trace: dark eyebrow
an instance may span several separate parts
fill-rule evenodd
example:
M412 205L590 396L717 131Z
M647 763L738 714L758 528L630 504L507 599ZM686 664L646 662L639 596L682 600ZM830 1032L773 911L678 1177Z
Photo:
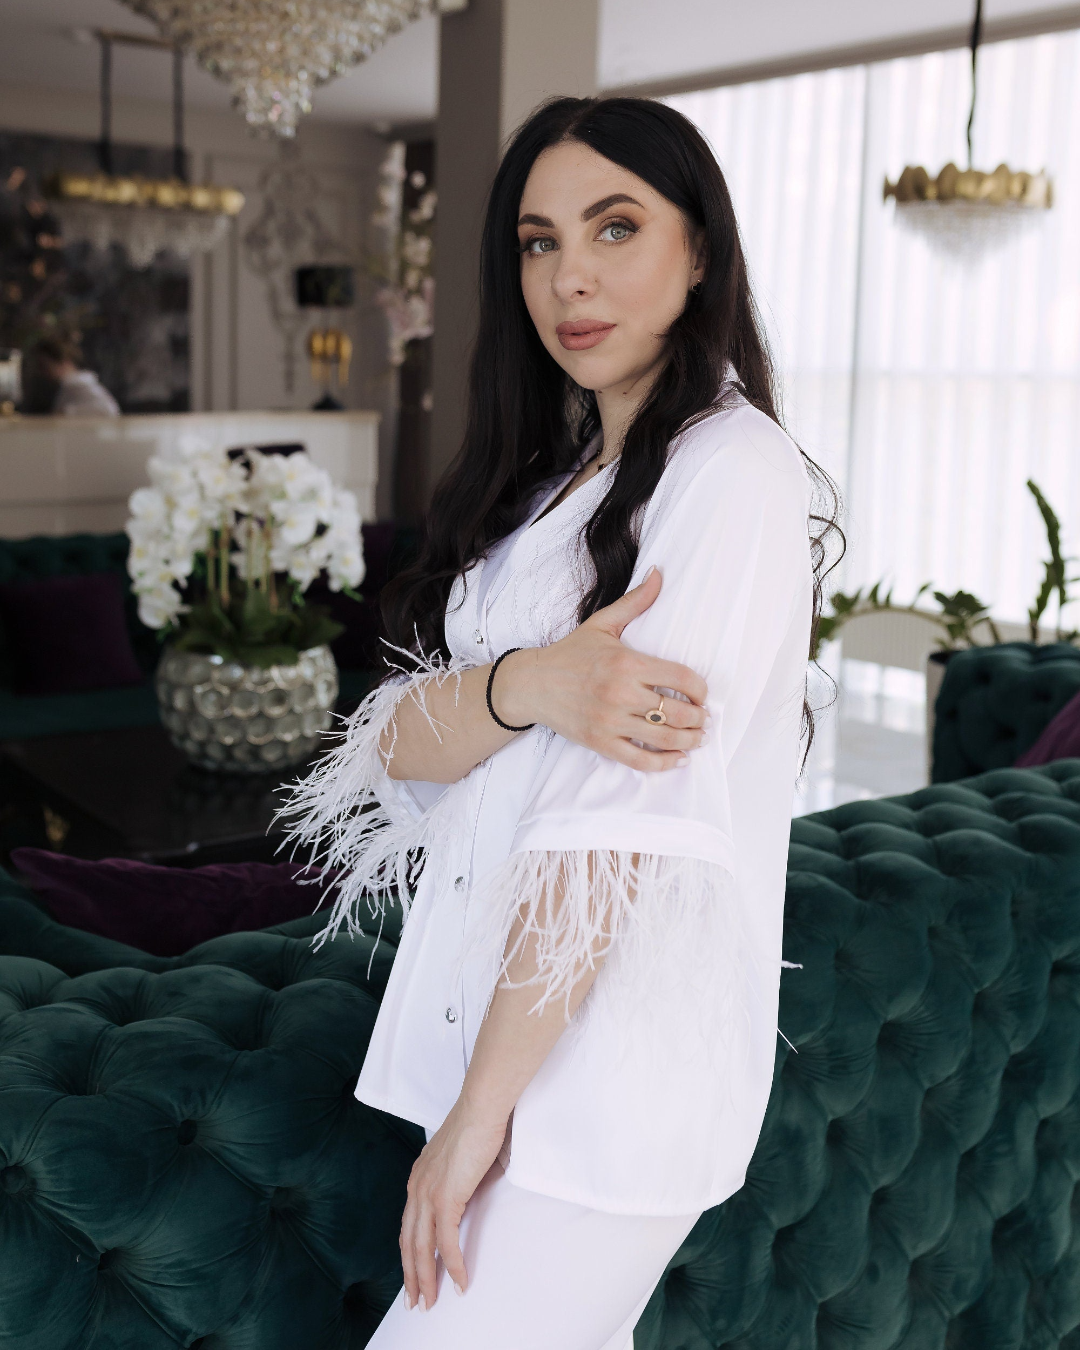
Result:
M626 203L641 206L635 199L626 194L617 193L611 195L592 205L581 213L581 221L587 222L614 205L620 203Z
M591 220L612 206L621 203L626 203L641 207L641 203L627 194L615 193L595 203L583 211L580 218L584 222ZM526 214L521 217L517 223L519 227L526 225L533 225L543 228L554 228L553 222L548 218L533 214Z

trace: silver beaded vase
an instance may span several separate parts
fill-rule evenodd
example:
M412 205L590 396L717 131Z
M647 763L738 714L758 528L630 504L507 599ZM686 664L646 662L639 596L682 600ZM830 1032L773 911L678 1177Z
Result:
M337 666L328 645L317 646L300 653L296 664L256 667L218 656L165 649L154 679L162 721L173 743L195 764L211 770L242 774L261 773L306 761L318 748L321 732L329 727L339 688Z

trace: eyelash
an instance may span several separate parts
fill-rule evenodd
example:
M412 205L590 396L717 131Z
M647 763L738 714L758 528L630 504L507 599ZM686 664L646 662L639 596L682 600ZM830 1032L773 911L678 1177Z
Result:
M616 227L623 228L629 232L622 240L608 240L603 242L620 243L638 232L638 227L628 220L618 218L605 222L600 231L601 236L606 230ZM538 256L555 251L554 249L549 249L533 251L533 245L551 239L551 236L536 235L519 245L518 252L528 256Z

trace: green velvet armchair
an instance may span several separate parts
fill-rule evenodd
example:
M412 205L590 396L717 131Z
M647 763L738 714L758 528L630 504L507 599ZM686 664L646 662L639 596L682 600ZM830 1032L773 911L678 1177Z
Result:
M989 769L1009 766L1034 744L1048 723L1080 690L1080 648L1067 643L1037 644L1026 642L1011 642L959 650L949 656L936 701L932 747L932 783L955 781Z

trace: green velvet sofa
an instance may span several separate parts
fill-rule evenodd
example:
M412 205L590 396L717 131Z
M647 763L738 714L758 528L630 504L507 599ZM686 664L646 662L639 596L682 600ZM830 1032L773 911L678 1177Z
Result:
M114 572L122 576L127 592L125 606L132 649L147 678L140 686L43 695L18 695L12 691L12 661L8 639L0 623L0 740L82 731L149 725L158 720L157 705L151 678L159 654L155 635L138 621L135 599L128 588L126 565L129 542L124 534L81 534L58 537L39 536L21 540L0 540L0 584L30 581L48 577Z
M949 655L935 705L933 729L931 781L935 783L962 779L985 770L1009 766L1034 744L1048 723L1080 690L1080 648L1066 643L1041 644L1012 642L959 650Z
M784 971L779 1026L775 1089L745 1188L701 1220L673 1262L636 1331L636 1350L1077 1350L1080 1333L1080 759L1033 770L999 770L890 799L855 802L792 822L785 957L803 968ZM418 1132L360 1105L351 1097L394 946L378 947L369 981L370 938L309 947L321 918L211 941L179 958L160 959L56 925L25 898L0 901L0 1350L315 1349L362 1346L398 1285L396 1230Z
M393 931L372 956L372 939L310 948L323 914L264 931L219 937L177 958L164 959L56 924L9 883L0 898L0 1128L0 1346L7 1350L220 1350L240 1346L254 1350L360 1350L400 1285L397 1233L409 1169L424 1140L414 1127L366 1108L352 1094L395 949Z
M0 621L0 740L151 725L159 720L152 678L160 650L156 635L140 623L126 570L129 542L125 534L119 533L35 537L19 540L0 539L0 584L45 578L115 571L124 581L127 624L134 654L146 677L141 685L48 695L17 695L12 688L12 662L9 644ZM317 585L310 594L346 625L346 632L332 644L338 661L342 700L359 700L371 685L377 663L377 596L383 583L412 556L417 546L416 529L376 522L362 526L368 570L360 589L361 605Z
M997 768L893 798L851 803L792 821L786 918L783 974L774 1092L745 1187L702 1218L668 1269L634 1336L637 1350L1080 1350L1080 760L1062 760L1037 769ZM408 1169L422 1141L416 1128L367 1109L351 1096L394 950L394 933L373 954L370 935L310 949L321 914L275 929L220 938L167 960L56 925L11 885L0 899L0 1350L292 1350L363 1346L400 1281L396 1235ZM984 681L954 686L965 727L965 698L985 699Z

